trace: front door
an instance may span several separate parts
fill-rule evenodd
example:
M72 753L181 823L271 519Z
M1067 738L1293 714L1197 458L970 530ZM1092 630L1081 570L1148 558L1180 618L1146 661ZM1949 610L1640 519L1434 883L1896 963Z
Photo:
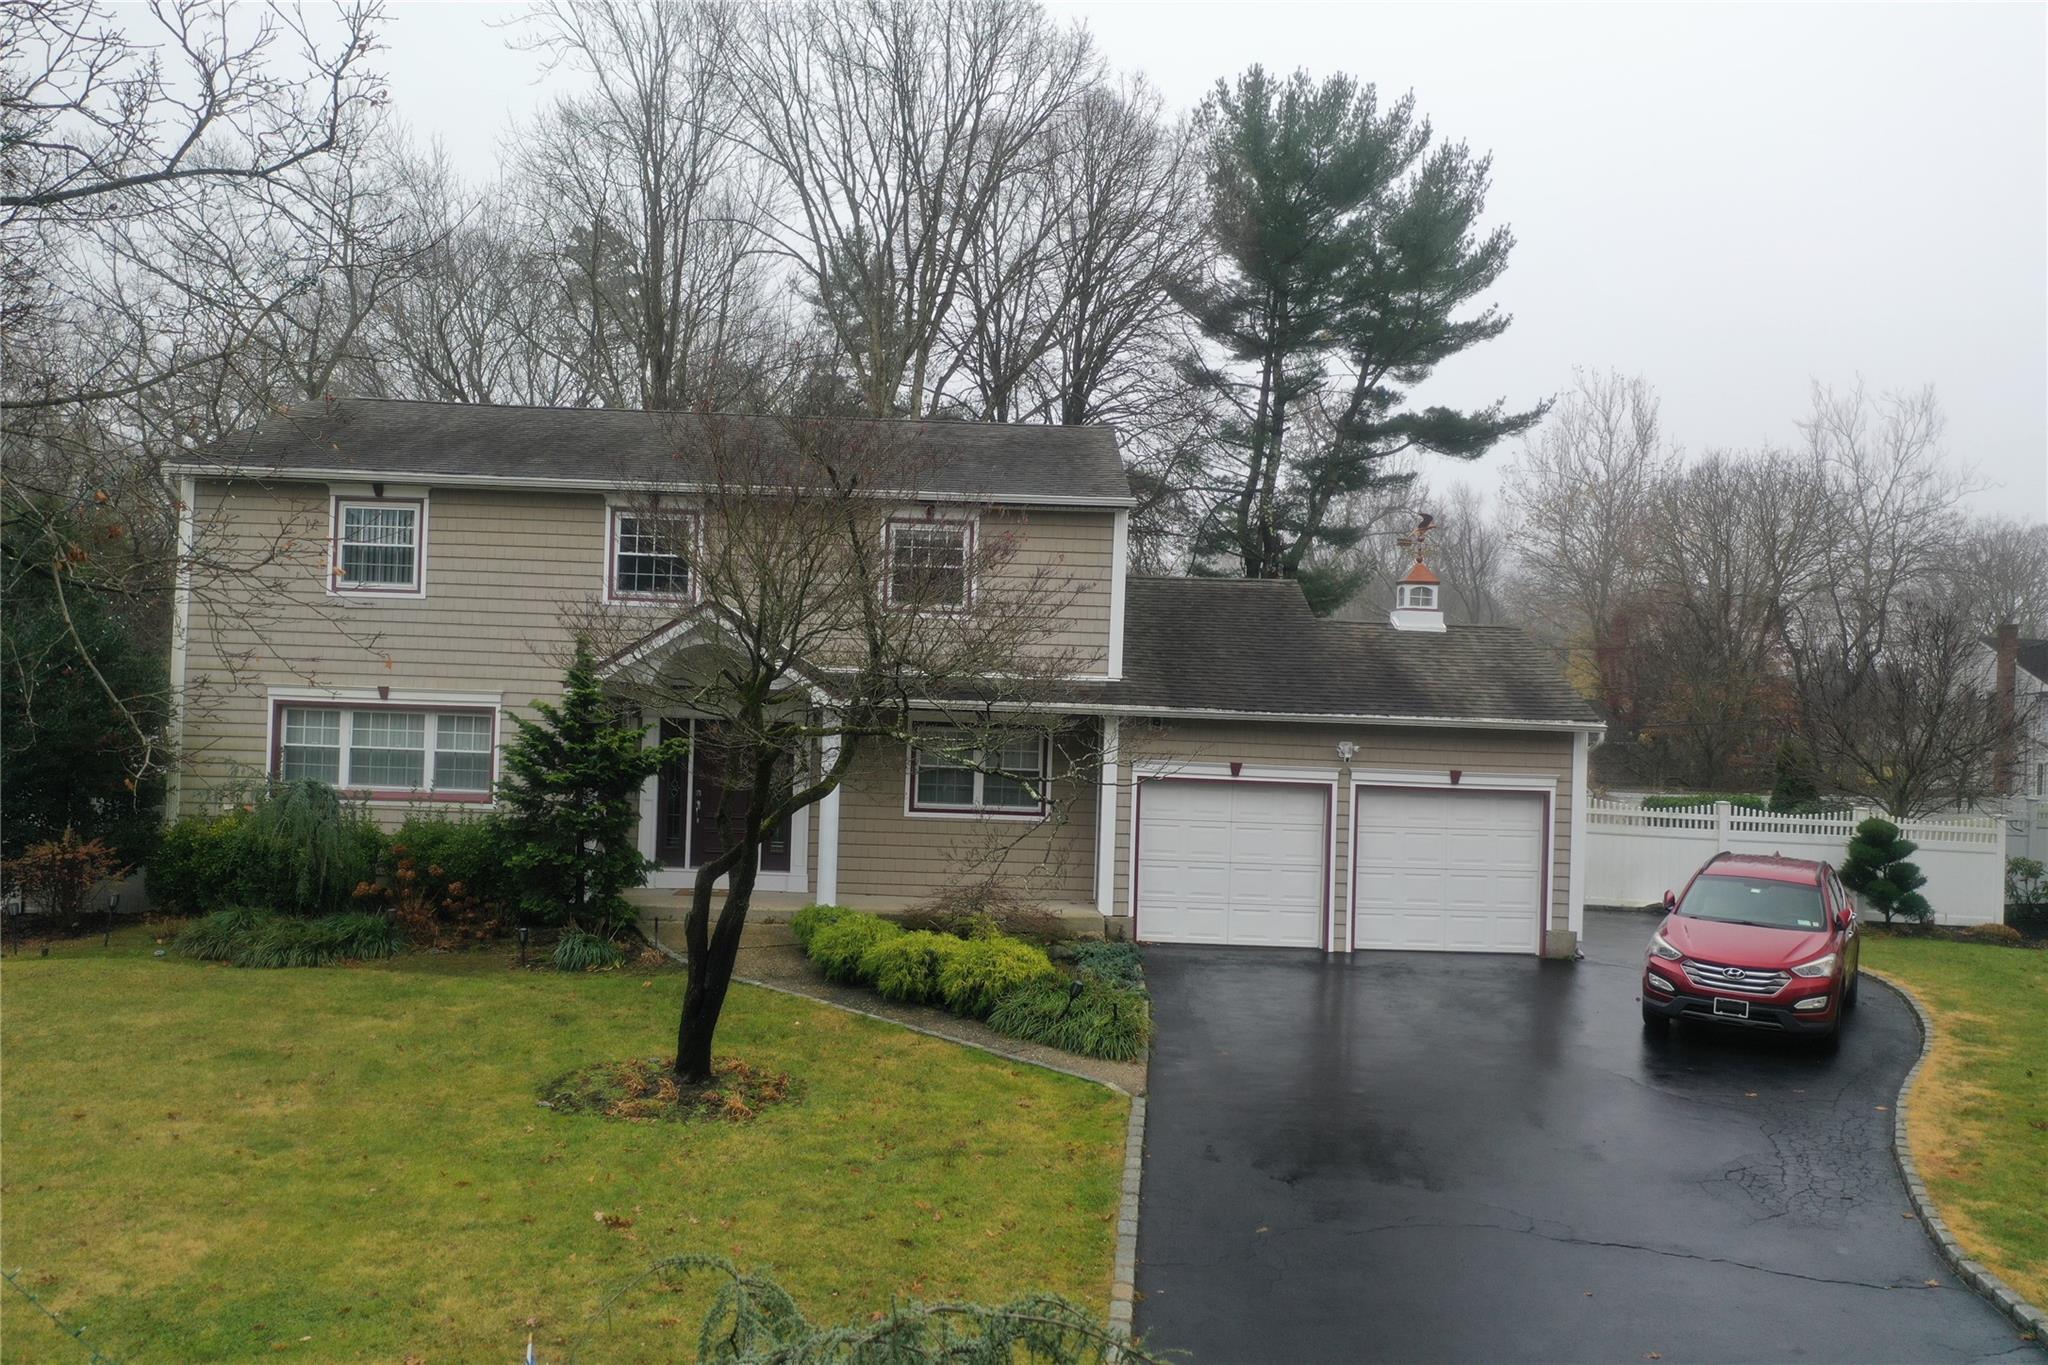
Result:
M661 722L662 739L687 735L693 740L686 756L664 768L658 780L657 860L667 867L698 867L722 854L735 832L733 827L743 819L749 796L748 789L727 783L727 753L716 721L671 719ZM760 871L787 872L791 866L790 826L785 819L762 849ZM780 780L788 782L786 767Z

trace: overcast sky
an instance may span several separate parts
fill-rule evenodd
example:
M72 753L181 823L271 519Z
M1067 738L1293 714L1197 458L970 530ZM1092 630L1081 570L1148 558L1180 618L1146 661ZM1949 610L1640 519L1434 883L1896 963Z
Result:
M1496 299L1516 320L1505 336L1449 362L1422 395L1429 401L1530 403L1563 389L1575 365L1645 374L1662 392L1667 432L1689 450L1793 443L1812 381L1904 388L1933 384L1949 416L1948 447L1986 485L1974 502L1983 511L2048 521L2048 5L1366 6L1055 4L1088 25L1112 63L1144 71L1176 105L1193 106L1217 79L1258 61L1273 69L1346 70L1391 92L1411 90L1439 133L1494 154L1490 220L1511 224L1519 242ZM396 4L381 57L398 115L481 179L493 174L504 130L557 88L531 53L508 48L503 23L518 5ZM1512 451L1502 447L1464 475L1489 490Z

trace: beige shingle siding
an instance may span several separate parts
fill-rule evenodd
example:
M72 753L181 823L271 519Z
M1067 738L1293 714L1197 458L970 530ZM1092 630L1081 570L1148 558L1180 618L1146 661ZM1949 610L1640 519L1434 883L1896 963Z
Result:
M323 588L330 491L323 484L200 480L195 522L230 545L263 545L284 527L314 543L287 576L292 588L253 625L227 585L200 584L195 594L186 680L194 693L184 735L192 759L180 803L187 811L225 783L259 777L266 767L266 688L291 686L376 687L407 691L502 692L507 711L556 694L569 641L560 608L597 600L604 582L608 513L601 495L444 488L429 493L426 595L421 598L332 597ZM1098 669L1106 659L1113 511L990 511L985 524L1017 533L1019 572L1047 567L1082 586L1056 645L1082 651ZM222 659L250 655L246 666L232 671Z
M1096 793L1093 781L1059 780L1053 783L1054 816L1044 821L907 814L907 758L902 746L868 740L841 790L840 897L918 897L999 871L1003 880L1032 898L1048 902L1093 904ZM1078 759L1072 743L1062 740L1062 756L1054 759L1055 772L1067 771Z
M1128 915L1132 765L1146 762L1216 764L1236 761L1262 767L1295 767L1325 771L1340 770L1336 744L1345 740L1359 746L1351 764L1354 774L1373 769L1400 769L1440 776L1454 767L1468 773L1509 774L1556 780L1549 928L1568 928L1572 737L1569 733L1417 727L1310 725L1259 722L1167 721L1157 724L1125 718L1121 727L1122 768L1116 820L1115 913ZM1335 943L1346 943L1350 874L1351 791L1340 779L1337 796L1335 892L1333 907Z

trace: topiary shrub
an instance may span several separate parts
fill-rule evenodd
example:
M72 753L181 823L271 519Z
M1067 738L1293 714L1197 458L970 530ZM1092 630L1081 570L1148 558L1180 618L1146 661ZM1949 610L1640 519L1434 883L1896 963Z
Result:
M987 1018L990 1028L1006 1036L1050 1046L1081 1055L1119 1061L1133 1060L1143 1055L1152 1036L1148 997L1141 991L1114 985L1098 977L1082 976L1070 981L1044 980L1028 984L1004 996Z
M1045 950L1012 938L994 937L967 941L941 965L939 982L941 995L946 1007L954 1012L976 1018L985 1017L1001 999L1022 986L1058 975Z
M884 998L907 1003L931 1003L940 999L940 975L944 964L966 947L964 941L950 935L928 931L912 931L877 939L862 953L860 972Z
M1896 824L1880 817L1870 817L1857 825L1839 875L1846 888L1858 893L1882 914L1887 924L1900 919L1917 923L1932 918L1931 906L1919 890L1927 881L1916 865L1907 860L1918 846L1904 837Z
M565 972L581 972L611 970L621 966L625 959L624 951L618 944L597 934L583 931L571 931L561 934L552 956L553 969Z
M1740 809L1763 811L1770 808L1770 803L1763 797L1752 794L1702 792L1692 793L1644 796L1640 806L1646 810L1690 808L1723 802Z
M870 979L863 973L863 960L869 949L883 940L904 934L900 926L870 914L852 913L836 919L814 931L808 954L827 979L843 983L864 984Z
M800 945L808 954L813 937L820 928L859 912L846 907L826 904L811 904L803 907L796 912L791 921L791 930Z
M1099 979L1112 985L1143 990L1144 978L1141 955L1136 946L1128 942L1086 941L1076 945L1068 952L1069 959L1079 973Z

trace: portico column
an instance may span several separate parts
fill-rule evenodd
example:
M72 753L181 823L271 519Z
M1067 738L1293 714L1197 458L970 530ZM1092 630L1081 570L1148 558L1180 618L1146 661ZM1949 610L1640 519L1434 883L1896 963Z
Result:
M1118 792L1119 744L1119 720L1115 717L1104 717L1102 724L1102 749L1097 793L1096 878L1096 900L1099 913L1105 917L1113 915L1116 854L1115 844Z
M840 821L840 787L836 784L819 802L818 850L815 889L815 900L823 905L836 902ZM825 735L820 742L821 774L829 772L838 759L841 745L840 737L834 733Z

